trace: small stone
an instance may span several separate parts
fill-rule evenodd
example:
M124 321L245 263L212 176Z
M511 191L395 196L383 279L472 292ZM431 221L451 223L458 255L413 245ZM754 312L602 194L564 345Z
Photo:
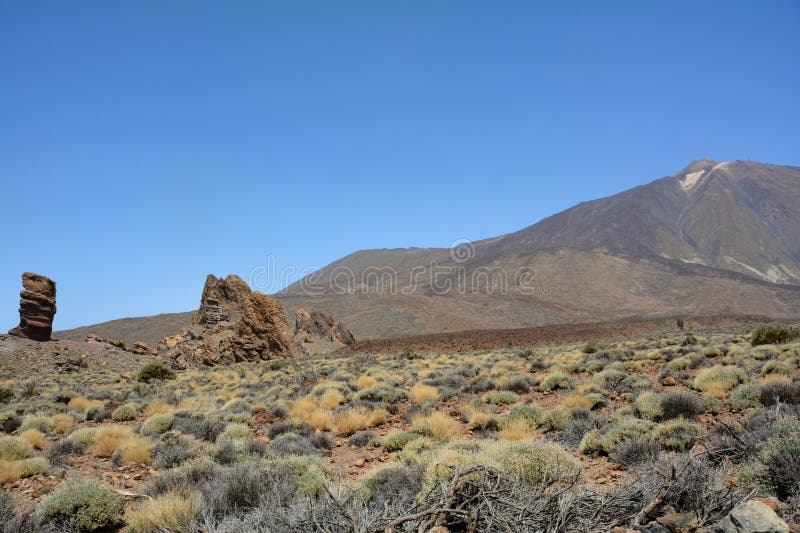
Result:
M688 533L696 530L697 526L697 522L695 516L689 513L671 513L655 519L657 523L667 529L671 533Z
M664 386L675 386L677 383L674 377L670 376L668 376L663 379L662 379L660 383Z

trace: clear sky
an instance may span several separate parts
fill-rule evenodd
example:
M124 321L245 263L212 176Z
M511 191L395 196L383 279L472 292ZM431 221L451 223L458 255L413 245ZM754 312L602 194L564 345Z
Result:
M58 282L58 330L116 318L196 308L206 273L247 275L272 255L278 268L320 266L361 248L447 246L459 239L478 239L514 231L576 203L607 195L674 173L696 158L748 159L800 166L800 3L796 1L576 2L457 1L275 1L0 1L0 331L16 325L21 271L45 273Z

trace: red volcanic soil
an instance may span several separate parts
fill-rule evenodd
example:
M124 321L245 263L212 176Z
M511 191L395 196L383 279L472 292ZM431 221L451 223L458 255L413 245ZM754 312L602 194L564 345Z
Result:
M676 322L678 318L684 319L686 331L715 327L729 327L744 326L765 323L771 321L767 317L755 315L718 315L710 316L643 318L629 318L606 322L586 323L572 323L523 328L488 330L470 330L455 332L406 336L390 338L360 340L353 346L340 350L340 353L392 353L407 349L432 352L457 352L516 346L531 346L558 343L605 339L663 332L678 332Z

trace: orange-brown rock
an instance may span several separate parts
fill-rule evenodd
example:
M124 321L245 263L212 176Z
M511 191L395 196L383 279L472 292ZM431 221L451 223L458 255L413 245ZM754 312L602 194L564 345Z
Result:
M9 334L38 341L47 341L51 340L53 318L56 312L56 283L45 276L25 271L22 275L23 289L20 293L20 324L8 332Z
M158 353L167 356L174 368L184 368L201 365L216 365L248 360L269 359L280 357L292 357L297 354L293 337L280 304L272 298L259 292L252 292L239 276L231 275L224 279L210 275L207 279L198 311L193 315L193 321L176 335L163 339L156 348Z
M299 306L296 311L295 332L295 337L298 344L314 342L318 340L323 340L344 346L349 346L355 344L355 339L351 330L342 322L337 322L331 317L320 311L314 310L310 312Z

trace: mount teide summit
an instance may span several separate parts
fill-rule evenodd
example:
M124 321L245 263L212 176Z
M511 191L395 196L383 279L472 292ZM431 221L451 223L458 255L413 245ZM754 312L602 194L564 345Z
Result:
M298 306L318 309L346 321L358 337L376 337L473 329L508 328L578 321L596 321L628 316L739 314L760 314L776 317L800 317L800 168L740 161L721 163L705 159L694 162L678 173L606 198L585 202L514 233L450 249L420 248L360 251L340 259L276 295L290 318ZM103 334L102 325L78 329L76 335Z

